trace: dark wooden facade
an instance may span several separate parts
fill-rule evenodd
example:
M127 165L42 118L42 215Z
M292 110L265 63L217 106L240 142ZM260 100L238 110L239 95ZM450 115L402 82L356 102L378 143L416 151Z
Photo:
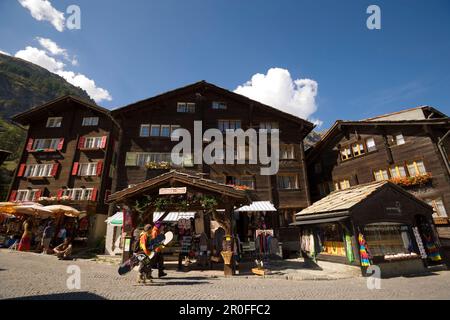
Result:
M178 142L171 142L170 137L140 137L140 125L146 124L177 125L190 131L193 138L194 121L201 121L203 132L210 128L218 128L218 120L240 120L242 130L252 128L258 130L261 122L275 122L279 124L281 144L290 144L294 150L294 158L287 160L281 160L279 174L275 176L264 176L260 174L260 165L239 164L233 165L198 165L176 169L189 173L202 173L203 177L223 183L230 183L230 179L245 177L253 180L254 191L252 193L255 200L270 200L279 210L281 224L286 224L292 221L295 213L309 205L309 196L303 147L303 138L314 128L311 123L203 81L112 111L112 114L120 125L123 133L121 138L118 162L117 190L121 190L167 171L168 170L153 170L140 166L126 166L127 152L151 152L170 153L173 147ZM297 187L290 190L282 190L276 185L279 175L296 175ZM184 113L178 112L177 108L178 102L195 103L195 111ZM226 105L226 109L216 109L212 107L213 102L220 102Z
M28 127L27 139L9 193L9 200L13 201L18 200L19 190L38 190L38 193L26 200L48 203L59 203L63 201L89 213L107 214L108 210L105 199L111 192L114 169L112 162L115 158L113 149L117 147L119 131L107 110L74 97L66 96L13 117L14 121ZM44 177L38 177L26 176L27 167L36 164L49 164L53 166L51 174ZM92 189L91 195L80 200L68 199L66 189ZM36 139L60 139L60 144L55 148L36 149ZM97 148L82 148L80 141L90 137L102 137L101 145ZM94 174L90 176L81 176L77 169L81 164L96 163L97 167ZM98 124L89 126L83 126L83 120L86 116L98 118ZM62 118L61 126L57 127L48 127L48 118Z
M445 209L440 208L440 214L436 213L434 217L437 228L443 239L450 239L449 220L445 213L450 214L450 177L448 169L448 161L449 139L443 139L450 128L450 119L441 113L436 111L433 115L419 119L401 120L402 116L407 118L408 114L395 113L392 119L388 115L382 118L377 118L360 121L337 121L316 146L307 152L308 171L311 195L313 201L319 200L335 190L379 180L388 179L396 181L408 191L417 197L432 205L438 203L443 205ZM351 154L347 157L342 155L345 149L350 149ZM393 177L399 172L407 178L400 179ZM425 115L428 108L417 109L413 112L423 111ZM360 155L357 145L363 146Z

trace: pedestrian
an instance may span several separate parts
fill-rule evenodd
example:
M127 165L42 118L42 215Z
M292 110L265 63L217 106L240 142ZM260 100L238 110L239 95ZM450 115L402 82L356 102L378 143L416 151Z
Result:
M167 275L164 271L164 259L162 253L162 249L161 247L157 247L154 251L155 251L155 255L153 259L154 265L158 270L158 276L159 278L163 277ZM151 240L155 239L158 235L162 233L164 229L164 225L159 221L155 222L155 223L151 233Z
M67 237L67 231L65 226L63 225L60 229L58 233L56 241L57 241L56 245L59 246L57 245L63 244Z
M42 254L47 254L49 250L50 244L55 232L52 221L49 221L46 226L43 232L42 239L42 245L43 249Z
M23 232L20 242L19 241L18 251L28 251L30 250L32 234L31 229L32 228L31 221L28 217L22 224Z
M70 238L65 238L64 242L52 250L56 253L56 254L59 260L70 260L71 258L72 248L72 244Z
M151 268L151 264L148 257L150 256L151 252L148 248L148 243L151 236L152 226L148 223L144 228L139 237L139 241L138 252L135 254L145 254L147 257L147 259L140 260L139 264L138 273L139 271L138 279L138 283L145 283L147 278L151 281L152 277L151 275L152 271Z

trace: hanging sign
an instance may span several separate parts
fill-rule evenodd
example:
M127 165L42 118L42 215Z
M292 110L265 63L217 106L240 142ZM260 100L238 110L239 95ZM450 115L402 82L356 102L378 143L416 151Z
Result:
M182 194L186 194L187 192L187 188L185 187L176 187L172 188L160 188L159 191L159 195L167 195Z

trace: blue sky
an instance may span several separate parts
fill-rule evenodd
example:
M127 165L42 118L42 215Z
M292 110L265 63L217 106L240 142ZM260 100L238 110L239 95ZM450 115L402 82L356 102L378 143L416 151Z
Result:
M81 29L59 31L49 21L39 21L17 0L0 0L0 50L14 55L29 46L43 51L37 37L50 39L66 52L66 56L53 54L54 59L66 65L57 72L74 72L66 76L81 75L95 81L95 89L102 88L109 94L107 99L100 99L99 104L108 108L119 107L183 85L203 79L233 91L259 73L266 75L270 68L288 69L291 79L311 79L306 85L317 84L317 93L306 92L304 98L290 101L294 109L297 102L306 104L309 111L301 113L323 122L322 129L329 127L336 119L359 119L424 104L435 106L442 111L450 114L450 2L446 0L421 1L407 0L335 1L209 0L122 1L116 0L51 0L51 6L63 13L70 4L77 4L81 10ZM375 4L381 8L381 30L370 30L366 28L367 6ZM27 51L28 57L33 60L35 51ZM47 0L20 0L35 2Z

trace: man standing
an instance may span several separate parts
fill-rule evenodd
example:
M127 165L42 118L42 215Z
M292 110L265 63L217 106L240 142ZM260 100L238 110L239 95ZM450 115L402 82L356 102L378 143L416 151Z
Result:
M51 221L49 221L43 232L42 239L43 254L47 254L49 250L50 244L55 232L53 225Z
M154 250L155 251L155 255L153 259L154 263L158 269L158 276L159 278L163 277L167 275L164 271L164 259L162 253L162 249L163 248L159 247ZM155 239L160 234L163 232L164 228L163 224L159 221L157 221L154 226L151 233L151 239Z

